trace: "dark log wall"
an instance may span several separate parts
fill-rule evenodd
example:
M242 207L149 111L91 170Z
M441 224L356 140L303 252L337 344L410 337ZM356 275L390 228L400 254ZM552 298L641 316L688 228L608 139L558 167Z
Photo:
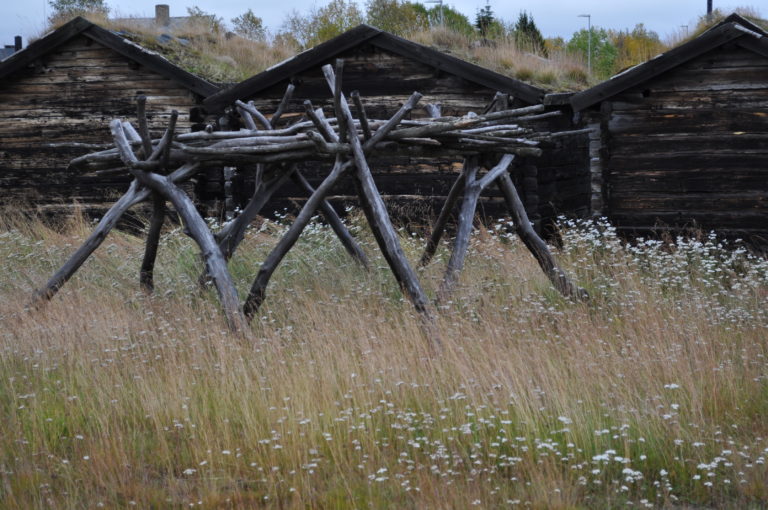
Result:
M647 230L657 226L698 227L745 235L768 235L768 59L738 47L724 46L687 63L660 77L615 97L602 108L602 123L607 132L603 139L606 151L603 170L606 213L615 223L625 229Z
M190 109L200 103L190 91L163 77L142 67L84 36L79 36L42 58L35 67L20 71L0 82L0 206L38 207L43 210L64 210L76 202L88 207L101 208L126 189L129 181L126 172L112 177L67 170L67 164L72 158L92 151L88 149L46 148L45 144L71 142L96 143L110 142L109 121L119 116L135 122L137 94L148 95L148 112L153 135L160 136L167 123L168 114L173 108L179 111L178 125L180 130L190 130Z
M419 108L412 112L411 118L427 116L422 106L428 103L441 103L443 115L463 115L470 111L481 113L497 91L440 71L422 62L410 59L369 44L363 44L339 56L344 59L343 88L346 95L357 89L360 93L369 118L390 118L415 90L423 94ZM431 160L416 158L392 158L380 157L371 160L376 182L389 204L395 207L402 216L424 220L441 205L461 167L461 162L455 159ZM520 168L515 173L515 178L527 200L535 209L528 212L533 217L540 217L539 206L546 215L552 215L556 207L572 205L571 197L561 201L554 197L554 181L561 177L572 179L579 171L583 176L583 195L588 194L588 174L586 154L582 155L575 151L549 154L542 161L545 168L537 173L545 178L547 196L538 199L536 175L526 181ZM316 107L323 106L327 116L333 115L329 91L319 65L293 78L296 89L290 111L295 115L303 114L303 100L310 99ZM268 114L275 111L287 85L286 80L243 100L253 100L259 110ZM489 188L487 195L480 203L479 213L492 217L504 215L503 199L495 188ZM304 196L296 187L286 186L267 207L273 210L301 203ZM351 182L344 181L333 192L340 200L355 194ZM306 176L316 185L327 170L311 165ZM213 174L207 188L217 193L222 187ZM570 126L571 114L556 121L558 126ZM241 202L250 192L250 186L241 186ZM542 162L531 161L518 163L518 167ZM528 106L517 99L513 106ZM290 114L283 117L285 123L291 118ZM550 129L551 125L545 124L542 129Z

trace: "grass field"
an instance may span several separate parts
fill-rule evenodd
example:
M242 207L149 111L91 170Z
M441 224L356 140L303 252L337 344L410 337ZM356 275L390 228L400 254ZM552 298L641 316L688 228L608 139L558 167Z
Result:
M30 296L88 233L88 224L74 222L62 235L33 222L8 222L0 231L0 502L2 508L465 508L765 508L768 503L768 262L737 246L725 248L712 238L663 244L652 240L626 246L607 224L563 224L562 263L593 296L588 304L571 303L556 295L520 242L499 223L477 233L455 299L440 309L436 325L444 347L433 352L410 305L403 300L361 220L350 220L376 266L369 275L353 264L327 228L316 222L275 275L266 303L248 339L229 336L212 290L198 290L199 256L179 230L165 232L156 277L157 296L142 295L137 284L142 245L137 236L114 234L50 304L36 313L25 309ZM283 226L266 222L252 231L230 266L240 289L246 289ZM443 250L421 276L431 294L437 288L447 255ZM402 232L407 253L414 262L424 241Z

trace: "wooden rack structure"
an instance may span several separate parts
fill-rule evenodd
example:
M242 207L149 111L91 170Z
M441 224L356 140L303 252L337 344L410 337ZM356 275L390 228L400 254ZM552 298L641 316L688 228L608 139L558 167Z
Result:
M132 206L151 199L154 207L139 278L143 289L153 291L153 271L167 202L171 203L183 221L186 233L200 246L206 269L202 279L211 281L217 289L230 329L243 330L262 304L270 278L316 212L320 209L351 256L363 266L369 265L365 254L326 199L338 180L349 174L354 179L360 203L375 239L400 286L416 308L426 318L432 317L432 308L416 274L404 253L384 202L375 185L368 161L378 153L429 156L455 155L464 158L463 171L456 180L434 226L420 264L426 264L434 255L454 206L463 195L454 247L436 300L443 300L450 294L464 263L478 200L483 190L494 183L501 189L519 235L555 287L565 296L581 299L588 297L561 269L544 241L534 231L508 171L515 157L541 155L540 141L571 133L542 133L529 128L532 122L558 113L543 113L543 106L508 109L508 96L499 93L483 114L441 118L439 105L429 104L425 107L431 117L419 120L405 120L422 96L416 91L389 120L369 120L359 93L350 94L358 116L356 120L341 88L343 60L337 60L335 69L328 64L322 69L333 98L334 117L326 119L322 110L305 101L306 117L282 129L276 127L294 91L290 85L276 112L268 119L250 104L239 102L235 104L247 128L236 131L206 131L182 134L175 133L175 114L171 116L168 128L160 139L150 138L145 111L146 98L138 98L138 126L116 119L110 125L115 147L74 159L71 164L80 168L130 172L134 178L128 190L101 219L91 235L35 296L37 302L51 299L101 243L120 218ZM262 264L242 306L226 264L244 237L245 231L276 190L291 178L310 195L297 217ZM255 193L239 215L214 234L198 212L191 198L178 186L209 166L232 166L245 164L255 165L256 181ZM332 160L332 168L316 190L306 181L297 163L309 160Z

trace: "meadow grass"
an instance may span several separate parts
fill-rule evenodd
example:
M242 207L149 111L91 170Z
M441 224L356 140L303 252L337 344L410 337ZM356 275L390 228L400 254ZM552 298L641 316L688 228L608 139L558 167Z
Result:
M245 340L228 334L213 291L198 289L198 252L178 228L164 232L153 298L138 291L141 238L125 233L113 234L49 305L37 311L26 308L31 295L87 235L90 226L80 220L57 232L37 222L8 222L0 231L0 500L1 508L187 507L214 508L614 508L618 507L761 508L768 504L768 359L768 262L738 246L725 246L712 236L696 240L622 242L605 222L563 223L561 262L592 295L590 303L570 303L553 291L530 255L502 221L477 231L455 298L439 309L435 327L444 345L437 351L431 347L410 304L403 299L363 222L353 216L349 223L373 259L370 274L352 263L328 228L315 221L275 275L263 309ZM239 288L247 290L260 262L286 226L266 221L252 228L230 266ZM437 289L448 254L444 248L420 276L431 295ZM402 230L403 244L411 260L416 261L424 240Z

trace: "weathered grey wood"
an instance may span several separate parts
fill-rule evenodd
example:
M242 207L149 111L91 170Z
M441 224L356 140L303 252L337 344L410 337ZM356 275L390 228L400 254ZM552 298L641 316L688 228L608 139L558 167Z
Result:
M427 113L429 117L436 118L441 116L441 103L427 103L424 108Z
M323 215L341 242L347 252L359 263L368 270L370 265L367 257L365 253L349 231L330 203L325 199L320 202L320 209ZM306 179L301 172L297 170L292 174L292 178L297 184L308 192L311 197L316 191Z
M589 298L587 291L577 286L558 265L548 246L534 230L511 178L508 173L504 173L497 180L498 185L504 195L505 201L514 222L517 234L536 259L542 269L557 290L564 296L584 300Z
M271 124L267 118L255 107L252 101L247 104L239 100L235 102L236 106L246 112L252 116L262 124L266 130L271 130L272 128Z
M273 128L276 126L286 109L292 97L295 90L295 86L291 83L289 83L286 88L286 90L275 112L270 119L270 122Z
M140 285L144 291L151 294L154 290L154 269L162 227L165 219L165 201L158 193L152 193L153 210L148 231L144 255L141 266L140 273Z
M258 127L250 112L241 107L237 107L237 111L243 120L245 126L248 130L255 131L259 128Z
M350 94L352 98L356 108L361 128L363 132L364 138L366 141L370 139L372 135L366 112L360 96L359 91L355 90Z
M456 235L451 255L444 276L437 294L437 303L443 302L448 297L456 283L458 275L463 267L468 247L478 200L482 190L476 179L478 169L475 157L466 162L466 170L463 174L465 178L464 195L459 215Z
M371 228L378 232L383 242L379 243L382 251L388 254L391 268L396 278L412 302L417 311L426 316L431 316L426 296L419 282L417 275L410 265L403 251L397 234L393 227L384 203L377 189L366 160L363 148L357 136L349 136L348 140L352 147L356 169L356 174L361 182L363 195L372 208L372 219ZM349 125L354 126L352 114L343 93L339 92L338 96L339 108L336 112L338 118L345 117ZM325 65L323 70L330 89L334 91L336 87L336 80L331 65ZM374 141L375 135L369 141Z
M420 265L425 266L430 262L436 252L448 221L456 203L464 188L466 182L467 166L467 161L465 160L462 171L453 184L432 229L431 233L424 251L420 260Z
M325 140L329 142L338 142L339 138L323 114L322 109L315 110L311 101L307 100L303 102L306 113Z
M147 98L144 94L138 96L137 101L137 117L139 129L139 134L141 138L143 150L143 155L145 159L151 155L152 151L152 141L148 126L146 114L146 106Z
M289 169L281 173L268 183L258 183L250 200L237 217L222 228L215 236L226 259L229 260L244 238L245 232L248 226L254 221L256 217L278 189L288 180L295 169L295 165L292 165Z
M306 202L286 233L263 262L256 277L244 304L243 312L250 322L258 311L265 298L267 286L272 275L284 257L293 246L317 209L338 180L351 166L350 162L343 162L342 158L338 156L332 170Z
M52 299L60 289L76 272L89 257L97 249L125 212L133 206L146 200L151 194L150 190L140 185L137 180L133 180L125 194L120 197L103 216L93 231L86 240L69 258L62 266L34 296L32 301L36 304ZM174 182L183 182L189 179L198 171L199 163L190 163L174 171L168 178Z
M132 151L125 137L125 133L119 120L114 120L110 126L116 146L120 152L124 163L139 182L170 201L184 222L186 230L199 246L206 265L206 272L211 278L217 290L224 310L228 325L232 331L243 331L247 324L240 308L240 301L234 284L227 268L226 260L208 227L205 221L196 209L191 199L167 177L144 171L137 167L138 160Z
M174 136L178 115L178 111L172 109L167 130L167 140L162 150L162 154L160 158L160 164L162 169L167 169L169 164L170 158L171 146L172 146L171 142ZM149 159L153 159L151 155Z
M334 76L333 70L329 65L322 68L323 73L331 89L333 96L333 103L338 125L338 136L341 141L347 140L347 123L349 119L339 113L342 109L340 104L342 95L341 86L344 63L343 59L337 59L335 63L336 65L336 71ZM350 126L354 127L354 122Z
M100 245L125 212L136 203L137 198L144 192L146 197L149 193L141 188L138 181L134 180L127 191L109 210L101 219L93 231L86 240L66 262L48 281L43 287L36 292L33 298L33 303L37 304L44 300L50 300L73 275Z

